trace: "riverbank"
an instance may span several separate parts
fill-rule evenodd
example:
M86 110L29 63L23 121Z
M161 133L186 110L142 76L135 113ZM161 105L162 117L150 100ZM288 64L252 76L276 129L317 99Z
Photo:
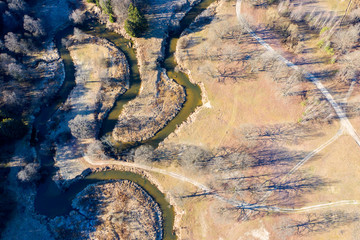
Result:
M89 144L95 140L101 126L102 122L114 104L118 96L126 91L129 87L129 67L124 54L117 49L115 45L106 40L80 32L78 32L66 40L66 45L69 50L70 55L74 62L75 68L75 79L76 85L65 102L53 117L49 127L53 130L47 142L54 142L56 147L55 162L55 166L59 168L56 179L71 179L82 173L84 168L81 164L82 153L86 152ZM69 134L73 135L73 140Z
M119 237L123 239L161 239L163 234L162 231L162 214L158 205L151 196L138 185L128 180L119 180L115 181L105 181L89 185L76 196L72 203L74 209L69 216L61 217L56 217L49 222L50 229L55 233L56 238L65 239L72 235L72 239L82 239L86 238L95 239L114 239Z

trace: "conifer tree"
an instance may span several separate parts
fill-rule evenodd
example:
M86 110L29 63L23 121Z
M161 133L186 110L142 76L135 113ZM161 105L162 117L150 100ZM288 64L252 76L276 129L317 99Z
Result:
M145 32L148 27L148 24L146 19L140 12L137 7L132 4L131 3L128 9L128 17L126 21L125 22L125 29L129 35L134 37L138 37L143 33Z

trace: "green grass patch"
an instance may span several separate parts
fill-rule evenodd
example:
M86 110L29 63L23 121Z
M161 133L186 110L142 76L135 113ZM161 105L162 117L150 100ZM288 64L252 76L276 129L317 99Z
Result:
M324 46L325 42L324 40L320 40L317 44L318 47L321 48Z
M323 27L320 32L320 36L321 35L330 29L328 28L330 27L325 26L327 27Z
M325 47L325 51L329 56L333 56L335 53L334 49L330 46L327 46Z

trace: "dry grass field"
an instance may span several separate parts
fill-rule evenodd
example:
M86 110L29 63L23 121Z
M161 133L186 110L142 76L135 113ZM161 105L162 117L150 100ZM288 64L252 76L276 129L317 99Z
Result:
M345 132L338 134L341 124L333 116L328 120L304 120L315 96L319 96L314 85L308 82L297 83L295 89L307 91L308 95L283 95L284 83L272 81L271 73L264 71L251 71L251 60L264 53L261 46L253 39L239 30L236 17L234 1L220 1L218 5L212 7L216 17L208 24L198 25L180 39L177 57L178 63L181 68L189 71L193 82L203 83L211 108L203 108L197 113L193 121L185 123L165 141L164 147L174 144L182 144L193 145L212 150L222 148L253 147L257 149L276 146L280 150L292 151L304 154L299 160L290 158L290 164L286 166L268 166L250 170L253 174L283 172L283 177L301 160L307 160L296 172L302 172L306 175L321 179L322 183L316 190L306 191L296 196L284 205L297 208L346 200L360 200L360 193L356 183L360 182L358 161L360 150L354 139ZM239 217L238 213L226 204L210 196L178 198L180 208L184 210L180 226L182 239L354 239L358 239L359 227L359 207L355 205L342 205L294 213L273 213L257 216L247 221ZM317 48L316 34L311 35L304 43L307 51L296 53L281 42L281 37L274 32L264 30L265 9L253 9L244 5L245 17L264 39L279 53L309 72L330 71L341 67L341 63L329 64L331 57L325 55L323 50ZM342 102L348 91L350 85L337 82L333 75L321 79L337 101ZM340 16L345 4L334 5L333 1L312 2L319 9L337 11ZM211 173L192 175L172 165L171 170L178 172L204 183L209 183L212 177ZM348 99L349 105L359 103L359 86L355 83L354 90ZM165 189L174 189L179 183L170 184L175 180L159 178L160 183L165 183ZM360 129L360 121L358 115L352 112L350 120L356 130ZM181 190L173 195L189 195L190 190L182 185ZM242 171L245 176L250 172Z

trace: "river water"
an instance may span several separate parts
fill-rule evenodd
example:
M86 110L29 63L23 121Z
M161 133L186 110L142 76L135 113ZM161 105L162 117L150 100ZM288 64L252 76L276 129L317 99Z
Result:
M115 179L126 179L135 182L146 190L160 206L163 216L164 239L177 239L173 231L175 213L173 207L169 204L164 195L160 190L141 175L130 172L113 170L94 173L72 184L65 190L60 190L52 179L57 170L54 166L53 153L47 154L43 154L40 150L40 144L46 140L46 123L56 111L61 104L65 102L68 96L75 85L75 71L73 63L68 50L61 43L61 39L73 33L73 27L68 27L56 35L56 44L65 65L65 81L56 98L46 107L42 108L34 123L34 128L38 133L36 134L37 140L31 139L37 150L44 175L38 189L35 201L35 208L38 213L52 218L56 216L66 215L72 210L71 203L75 196L88 185L106 180ZM198 85L192 84L186 74L174 70L177 65L174 56L177 42L182 31L188 27L200 13L210 5L214 0L204 0L189 11L180 23L180 27L177 31L173 32L167 40L165 55L166 57L162 65L167 71L168 76L184 87L186 91L186 101L183 107L173 120L172 120L150 140L145 141L140 144L148 144L156 146L163 140L194 111L196 107L201 105L201 91ZM82 29L86 33L107 39L112 42L125 54L130 66L130 89L124 94L118 98L115 105L104 122L99 135L102 136L111 132L114 127L123 107L127 102L136 97L139 91L141 81L135 52L130 41L115 33L107 30L104 25L93 22Z

